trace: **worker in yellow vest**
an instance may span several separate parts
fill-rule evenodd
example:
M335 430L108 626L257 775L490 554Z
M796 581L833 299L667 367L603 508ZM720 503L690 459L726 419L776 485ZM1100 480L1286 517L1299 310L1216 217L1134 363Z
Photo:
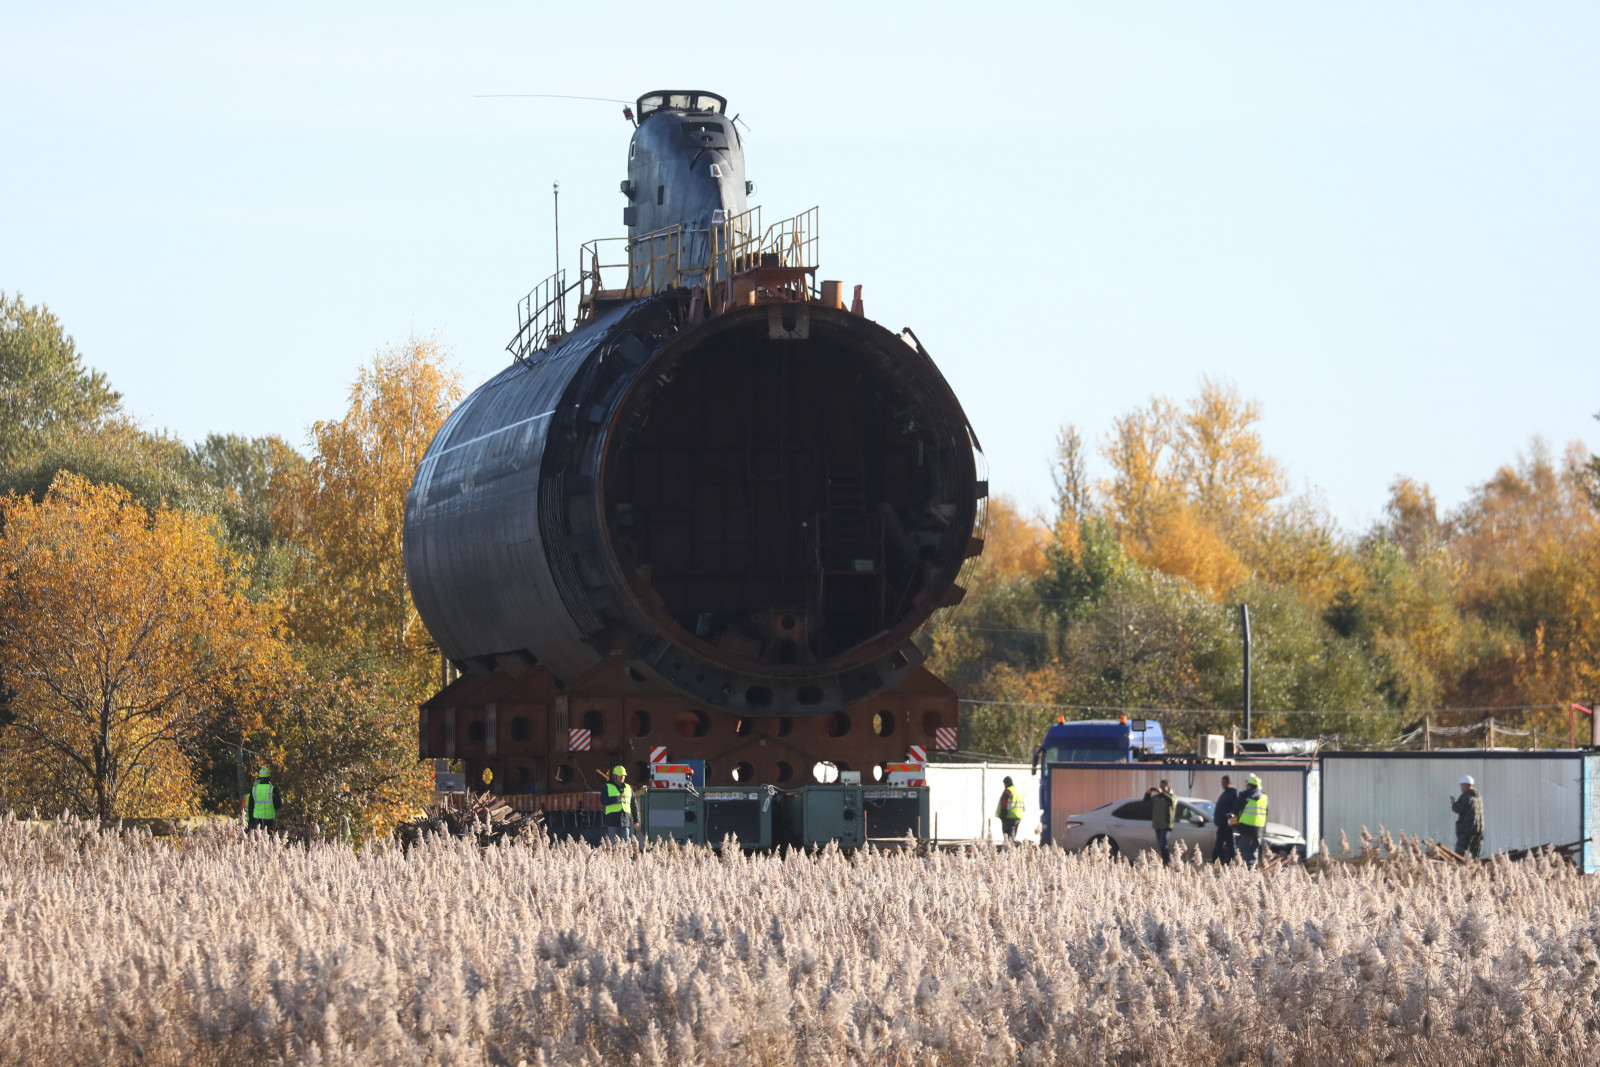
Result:
M627 769L621 764L614 766L604 788L603 822L607 841L616 838L632 841L636 809L633 792L626 782Z
M257 780L243 799L242 803L248 822L248 828L252 830L263 829L270 832L274 829L277 810L279 803L278 791L270 779L270 770L266 767L260 767Z
M1239 854L1248 868L1258 865L1262 834L1267 821L1268 796L1261 788L1261 779L1252 773L1246 780L1246 789L1238 795L1237 814L1233 817Z
M1007 776L1003 778L1004 788L1000 796L995 815L1001 822L1004 840L1015 845L1017 831L1025 809L1024 802L1020 791L1015 788L1011 777Z

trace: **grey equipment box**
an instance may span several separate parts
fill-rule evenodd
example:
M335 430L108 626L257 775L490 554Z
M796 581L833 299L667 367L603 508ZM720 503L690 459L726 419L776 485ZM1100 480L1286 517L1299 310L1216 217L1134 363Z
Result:
M647 840L673 840L685 843L704 844L706 840L705 831L704 804L701 795L693 789L661 788L647 788L636 794L640 802L642 825L642 837Z
M834 841L841 847L859 847L865 843L866 835L863 813L863 788L859 785L818 785L799 788L788 798L787 811L788 842L801 847L818 846Z
M874 842L911 837L920 839L931 836L929 791L927 787L895 786L872 786L863 788L863 799L867 837Z
M777 789L770 785L743 787L735 786L708 788L703 792L705 842L718 847L728 834L736 835L741 849L771 849L774 843L773 831Z

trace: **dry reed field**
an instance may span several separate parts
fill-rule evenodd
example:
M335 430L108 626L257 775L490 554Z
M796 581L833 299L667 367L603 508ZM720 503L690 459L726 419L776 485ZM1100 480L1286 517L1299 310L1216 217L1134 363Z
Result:
M1387 862L1253 872L1185 863L1168 869L1046 850L745 856L675 848L632 851L525 842L487 849L439 838L407 853L395 847L287 846L222 830L169 839L107 833L74 820L0 824L0 1064L761 1064L1480 1064L1587 1063L1600 1061L1600 883L1551 860L1455 867L1401 849Z

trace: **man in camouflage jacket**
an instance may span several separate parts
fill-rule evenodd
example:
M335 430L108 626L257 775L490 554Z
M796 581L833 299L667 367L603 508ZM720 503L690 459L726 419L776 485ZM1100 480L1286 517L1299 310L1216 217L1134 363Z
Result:
M1484 831L1483 797L1474 789L1474 779L1469 775L1460 779L1460 794L1452 800L1451 807L1456 816L1456 853L1477 858L1481 853Z

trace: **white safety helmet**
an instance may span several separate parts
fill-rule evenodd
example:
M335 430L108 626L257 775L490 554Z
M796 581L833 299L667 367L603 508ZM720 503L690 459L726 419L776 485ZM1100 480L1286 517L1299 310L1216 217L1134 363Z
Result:
M1470 786L1475 784L1474 778L1470 775L1464 775L1460 780L1460 784Z

